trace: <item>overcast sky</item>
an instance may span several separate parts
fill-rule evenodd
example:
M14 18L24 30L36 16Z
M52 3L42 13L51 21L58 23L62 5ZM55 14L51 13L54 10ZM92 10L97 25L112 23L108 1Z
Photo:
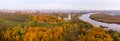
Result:
M47 10L54 10L58 9L63 10L120 10L120 0L0 0L0 9L28 9L37 10L35 9L40 10L40 9Z

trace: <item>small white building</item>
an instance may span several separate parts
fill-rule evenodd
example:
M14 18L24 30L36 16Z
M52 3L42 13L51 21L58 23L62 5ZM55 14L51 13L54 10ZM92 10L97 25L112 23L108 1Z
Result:
M61 19L59 15L58 18L59 19Z

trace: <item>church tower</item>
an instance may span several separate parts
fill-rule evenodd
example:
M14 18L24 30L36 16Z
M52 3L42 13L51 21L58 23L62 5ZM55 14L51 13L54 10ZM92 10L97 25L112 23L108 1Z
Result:
M69 20L71 20L71 16L69 12L68 19Z

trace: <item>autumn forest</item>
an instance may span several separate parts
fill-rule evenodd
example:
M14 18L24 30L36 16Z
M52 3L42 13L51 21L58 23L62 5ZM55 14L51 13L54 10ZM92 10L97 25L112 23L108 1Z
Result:
M100 27L96 27L91 24L91 23L83 21L84 20L79 19L79 16L83 15L82 13L78 13L74 14L66 13L58 14L60 13L55 14L57 13L26 13L16 12L12 13L0 12L0 41L120 41L120 33L116 31L109 29L110 30L106 30ZM68 17L70 17L71 16L70 20Z

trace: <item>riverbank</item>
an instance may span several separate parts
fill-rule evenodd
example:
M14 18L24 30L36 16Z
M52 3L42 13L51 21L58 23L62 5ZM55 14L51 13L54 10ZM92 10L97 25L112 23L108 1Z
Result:
M100 27L100 25L108 27L108 29L111 29L115 31L120 32L119 28L120 30L120 25L118 24L114 24L102 22L97 21L90 18L90 14L91 15L95 13L91 13L89 14L85 14L81 16L80 15L80 19L86 22L88 22L95 26L96 27Z
M91 14L90 17L92 19L100 22L111 23L120 24L120 16L116 16L105 14Z

